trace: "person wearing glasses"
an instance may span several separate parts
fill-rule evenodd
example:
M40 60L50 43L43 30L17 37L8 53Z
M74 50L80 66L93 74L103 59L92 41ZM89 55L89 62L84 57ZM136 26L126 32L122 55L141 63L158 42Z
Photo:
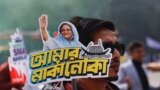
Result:
M78 31L79 36L79 40L82 44L86 46L92 41L96 44L98 44L98 40L101 38L104 49L111 48L112 57L111 62L109 69L109 76L106 78L81 78L73 80L72 84L72 89L68 89L68 87L71 87L69 84L67 84L65 85L66 89L64 90L119 90L119 88L110 81L116 81L118 78L118 74L120 63L120 56L124 54L124 45L119 43L118 42L117 31L114 25L111 21L102 20L93 18L89 18L77 17L78 16L71 18L70 21L72 23L75 25Z
M45 86L43 90L51 89L52 90L119 90L119 88L110 81L114 81L118 79L118 74L120 63L120 56L123 55L124 51L124 45L118 43L117 34L117 32L113 23L109 21L101 20L93 18L74 17L70 19L70 22L74 24L77 29L79 36L79 40L83 45L87 47L91 40L92 41L96 44L98 44L98 40L101 38L104 49L111 48L112 58L111 63L109 69L109 76L105 78L79 78L75 79L70 82L63 81L65 82L61 83L57 83L55 86L55 83L47 84L49 85Z

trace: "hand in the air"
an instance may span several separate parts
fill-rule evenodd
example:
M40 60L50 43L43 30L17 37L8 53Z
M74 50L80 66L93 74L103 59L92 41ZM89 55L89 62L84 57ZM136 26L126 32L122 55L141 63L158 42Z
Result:
M40 16L42 17L39 18L39 24L40 30L42 37L43 40L46 41L47 41L49 36L48 35L47 31L48 21L47 15L44 14Z

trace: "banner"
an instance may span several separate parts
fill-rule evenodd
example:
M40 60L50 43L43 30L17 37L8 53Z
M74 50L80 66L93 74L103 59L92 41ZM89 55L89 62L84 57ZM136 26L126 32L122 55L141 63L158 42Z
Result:
M9 44L10 50L9 48L10 56L8 58L9 68L10 72L11 82L12 84L21 83L25 83L26 81L27 76L26 73L26 69L27 65L26 63L27 59L27 55L25 45L24 45L22 33L17 29L17 33L16 31L12 36L11 34L11 42L9 42Z

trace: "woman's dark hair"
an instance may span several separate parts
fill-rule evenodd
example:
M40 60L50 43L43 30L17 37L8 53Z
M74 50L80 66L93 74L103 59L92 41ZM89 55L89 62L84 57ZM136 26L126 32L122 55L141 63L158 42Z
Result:
M61 33L61 29L64 25L68 25L71 29L72 30L71 24L70 26L68 23L63 23L60 27L60 31Z
M138 41L135 41L131 42L128 46L127 50L129 51L127 52L133 52L135 49L140 48L144 48L144 44L142 42Z
M70 19L70 22L74 24L78 31L79 36L79 40L83 45L87 46L89 42L93 40L93 37L95 32L99 32L102 28L106 28L108 30L115 31L115 27L113 23L109 21L102 20L93 18L85 18L77 16L73 17Z

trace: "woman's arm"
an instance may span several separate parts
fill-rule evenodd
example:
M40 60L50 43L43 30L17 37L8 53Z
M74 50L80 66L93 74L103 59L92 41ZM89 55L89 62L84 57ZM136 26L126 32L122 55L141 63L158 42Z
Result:
M49 35L47 31L48 21L47 15L43 14L39 19L39 23L40 31L42 38L44 41L47 41L49 37Z

